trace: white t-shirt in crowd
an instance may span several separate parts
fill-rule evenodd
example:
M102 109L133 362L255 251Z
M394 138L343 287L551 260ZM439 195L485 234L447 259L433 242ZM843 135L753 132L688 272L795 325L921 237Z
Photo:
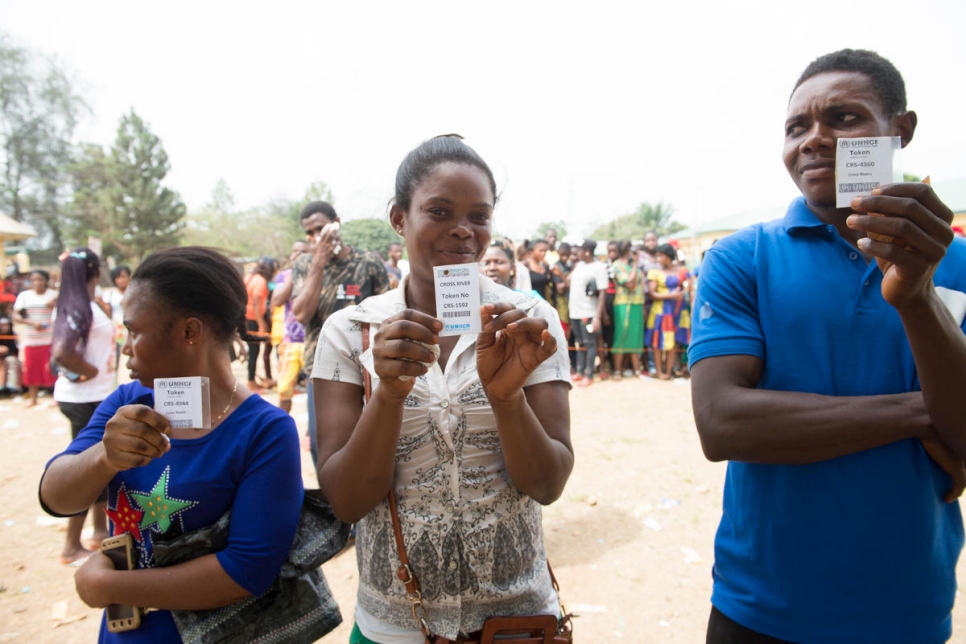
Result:
M23 291L17 296L14 306L14 311L23 312L26 319L31 322L40 322L48 325L42 330L37 330L30 326L25 327L19 338L19 347L51 346L53 336L52 325L52 316L54 306L59 294L56 290L48 288L42 295L31 289Z
M529 269L526 264L519 262L515 262L515 276L514 289L521 292L528 292L532 290L532 284L530 276Z
M608 283L607 267L604 263L596 260L591 262L578 261L570 275L569 312L571 319L594 318L597 314L598 300L599 296L590 297L586 295L587 285L592 281L596 282L599 293L603 294L606 290Z
M84 352L84 359L98 369L98 374L92 379L81 382L73 382L63 376L57 378L54 389L54 399L59 402L77 403L98 402L103 400L114 391L114 324L99 306L92 302L93 319Z
M103 300L111 307L111 317L117 326L122 326L124 320L122 306L123 295L117 287L111 287L104 292Z

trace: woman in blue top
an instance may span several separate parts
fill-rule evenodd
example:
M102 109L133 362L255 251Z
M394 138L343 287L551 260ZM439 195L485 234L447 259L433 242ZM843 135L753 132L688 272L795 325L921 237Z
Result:
M82 601L101 608L111 603L160 609L146 613L138 630L111 634L102 623L100 641L181 642L169 610L199 610L223 607L268 590L277 575L293 542L303 497L298 436L291 417L238 384L231 370L228 348L236 331L243 328L247 295L242 279L231 262L213 250L177 247L149 256L134 273L122 304L128 336L122 349L134 382L120 387L106 399L68 449L49 463L39 490L46 511L59 516L82 512L106 486L113 535L129 532L133 536L136 571L116 571L106 556L95 552L79 570L74 581ZM211 428L207 429L175 428L154 408L153 385L156 378L207 376L210 387ZM215 523L229 509L232 515L225 550L162 569L154 569L153 540L170 537Z

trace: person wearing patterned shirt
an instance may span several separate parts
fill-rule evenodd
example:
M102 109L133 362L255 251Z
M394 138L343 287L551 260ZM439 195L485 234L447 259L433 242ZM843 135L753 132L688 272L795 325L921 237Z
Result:
M304 207L300 215L300 222L311 246L310 251L301 255L292 268L292 310L297 320L305 326L304 369L306 376L311 374L320 332L325 321L335 312L361 302L369 296L381 294L389 290L389 279L384 266L378 256L368 251L363 251L342 243L337 226L325 229L328 224L341 222L335 210L327 201L313 201ZM309 380L308 391L309 433L313 462L317 461L316 418L312 387Z
M400 567L385 497L394 489L403 540L419 580L426 624L434 635L461 642L474 638L488 616L559 615L560 607L546 562L540 505L552 503L562 493L574 463L569 434L569 369L562 327L550 303L480 277L482 333L439 337L433 267L461 263L474 272L490 243L497 186L485 161L453 134L431 139L410 152L398 169L390 221L406 243L411 270L398 288L331 315L323 330L312 374L319 400L327 406L319 419L319 484L337 516L357 523L358 595L351 644L423 644L427 641L396 571ZM363 406L364 371L372 376L372 395ZM370 325L371 346L364 348L363 324Z

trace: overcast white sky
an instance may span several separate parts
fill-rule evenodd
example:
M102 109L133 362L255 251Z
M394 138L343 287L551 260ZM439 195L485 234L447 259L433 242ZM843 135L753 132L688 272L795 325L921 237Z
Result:
M785 108L792 85L803 68L817 56L842 47L871 48L891 59L906 77L910 107L919 113L919 128L902 161L906 171L940 180L966 176L966 36L966 1L666 2L299 2L46 2L39 0L0 0L0 26L21 45L57 55L75 72L94 112L79 132L84 139L110 145L120 116L133 106L162 140L173 166L167 181L193 209L207 201L218 178L227 180L240 207L254 206L275 197L300 198L311 181L328 183L342 218L385 215L398 163L411 148L432 135L458 131L493 166L502 194L495 228L514 237L531 234L541 221L564 219L576 235L648 201L672 203L681 222L696 225L745 210L775 207L777 217L796 192L780 160Z

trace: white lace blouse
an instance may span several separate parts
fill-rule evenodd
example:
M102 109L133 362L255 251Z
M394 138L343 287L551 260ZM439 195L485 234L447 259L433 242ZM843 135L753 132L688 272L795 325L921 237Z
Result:
M407 552L420 584L432 632L450 638L479 629L488 615L557 614L559 606L549 578L544 547L540 505L513 486L505 466L495 420L476 371L476 335L462 335L443 370L436 363L417 382L404 403L402 427L396 454L395 489ZM394 573L399 564L386 502L377 506L358 523L356 548L360 574L357 610L371 627L370 617L402 629L416 628L405 589ZM372 338L383 320L405 308L404 285L332 315L324 326L317 349L312 378L353 383L363 387L363 367L371 371L374 391L379 386L370 351L362 352L361 322L369 322ZM552 381L570 382L567 344L555 310L546 301L504 288L481 276L482 303L509 302L531 315L546 319L558 345L557 353L533 371L526 386Z

